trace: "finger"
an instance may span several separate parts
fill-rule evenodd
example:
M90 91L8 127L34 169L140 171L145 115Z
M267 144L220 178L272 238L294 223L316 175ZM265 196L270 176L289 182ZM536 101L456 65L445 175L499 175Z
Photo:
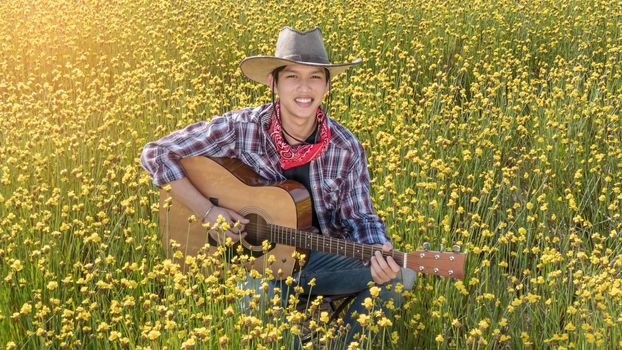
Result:
M387 277L385 281L391 280L395 278L400 270L399 264L398 266L392 257L386 257L382 256L379 252L376 252L376 255L381 255L376 257L379 265L382 269L386 277Z
M223 244L223 242L222 235L216 230L210 230L209 233L213 240L219 245Z
M377 283L381 283L375 269L373 267L373 261L372 263L372 267L370 267L372 278L373 281ZM373 257L372 258L373 260Z
M241 234L244 230L244 225L240 224L235 224L235 223L230 227L229 231L230 231L235 234Z
M386 260L391 270L395 273L395 274L394 278L401 269L401 267L397 264L393 258L393 257L388 256Z
M376 282L381 284L388 280L388 277L386 273L380 266L378 260L375 256L372 256L371 260L372 270L373 272L374 270L378 280Z
M390 268L386 262L386 261L382 254L378 251L376 251L375 254L376 259L381 269L386 272L389 272Z
M245 224L250 222L250 221L241 215L234 211L230 211L231 216L233 219L234 220L240 221L241 224Z
M234 242L238 242L240 240L245 236L246 236L246 233L241 233L243 234L236 233L229 230L225 232L226 237L230 237Z
M235 223L237 220L231 211L227 210L224 216L226 220L229 225L229 231L235 233L237 233L240 228L238 227L236 227Z
M216 234L213 230L209 230L208 235L209 233L209 235L214 241L218 242L218 238Z
M390 252L393 248L392 243L390 242L385 242L382 247L383 251L388 252Z

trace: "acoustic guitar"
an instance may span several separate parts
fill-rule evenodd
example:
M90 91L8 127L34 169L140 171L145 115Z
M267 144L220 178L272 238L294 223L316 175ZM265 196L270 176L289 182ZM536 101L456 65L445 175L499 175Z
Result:
M207 198L214 204L234 210L251 221L245 225L246 236L238 244L244 249L233 249L255 257L251 267L262 273L269 268L277 278L286 278L302 267L303 262L296 257L310 250L357 258L363 261L369 261L374 252L379 251L385 256L391 256L400 266L422 273L461 279L464 275L465 254L458 252L455 245L452 252L431 250L425 245L426 249L408 253L398 251L384 252L380 246L362 244L309 232L311 225L311 199L306 189L302 184L289 180L272 183L265 180L258 175L248 166L236 159L224 158L209 158L200 156L181 159L181 164L190 182ZM215 251L215 243L200 222L189 222L188 218L193 214L188 208L171 197L167 191L160 190L160 224L163 243L169 257L172 252L168 249L172 239L179 245L180 251L186 255L195 256L208 242ZM266 250L266 239L270 244Z

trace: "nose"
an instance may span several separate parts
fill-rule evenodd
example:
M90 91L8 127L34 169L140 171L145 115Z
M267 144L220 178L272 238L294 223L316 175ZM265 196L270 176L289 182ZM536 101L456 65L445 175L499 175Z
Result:
M311 90L311 80L309 79L301 79L301 81L298 87L300 91L306 92Z

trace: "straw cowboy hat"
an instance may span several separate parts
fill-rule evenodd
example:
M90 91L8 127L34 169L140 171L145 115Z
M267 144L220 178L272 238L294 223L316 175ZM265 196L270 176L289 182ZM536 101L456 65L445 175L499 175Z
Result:
M276 68L291 64L299 64L311 66L326 67L330 72L331 78L345 71L352 66L362 62L361 58L349 63L333 64L329 62L328 57L323 41L320 29L316 27L306 32L302 32L287 26L282 28L279 33L274 56L256 56L248 57L241 61L240 66L243 73L250 79L268 86L268 75Z

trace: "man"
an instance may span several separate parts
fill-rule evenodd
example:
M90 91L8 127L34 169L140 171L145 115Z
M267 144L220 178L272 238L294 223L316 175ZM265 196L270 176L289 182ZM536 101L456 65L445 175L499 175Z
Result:
M214 117L211 122L198 122L145 146L141 158L143 167L152 175L154 186L171 185L171 195L188 207L205 222L214 223L220 215L231 223L239 220L241 231L229 230L225 235L236 241L243 237L243 225L249 221L232 210L214 205L196 190L188 180L179 164L179 159L192 156L231 157L238 158L268 180L276 181L290 179L303 183L311 195L313 226L322 234L363 243L382 245L384 251L391 251L392 246L385 232L385 226L373 210L369 193L369 178L364 150L355 136L344 127L329 118L321 107L321 102L330 89L330 79L359 63L360 59L350 63L330 64L318 27L304 33L285 26L280 32L274 56L255 56L244 59L240 64L241 71L250 79L269 86L272 90L272 103L230 112ZM325 295L359 292L344 321L357 330L361 328L350 316L353 312L366 313L362 303L369 294L368 282L372 281L380 285L399 280L401 269L391 257L385 258L378 251L368 265L355 259L311 252L306 265L295 278L299 284L308 291L308 282L315 277L314 293ZM393 298L399 303L399 295L383 288L380 297L386 300ZM275 101L275 92L279 98Z

